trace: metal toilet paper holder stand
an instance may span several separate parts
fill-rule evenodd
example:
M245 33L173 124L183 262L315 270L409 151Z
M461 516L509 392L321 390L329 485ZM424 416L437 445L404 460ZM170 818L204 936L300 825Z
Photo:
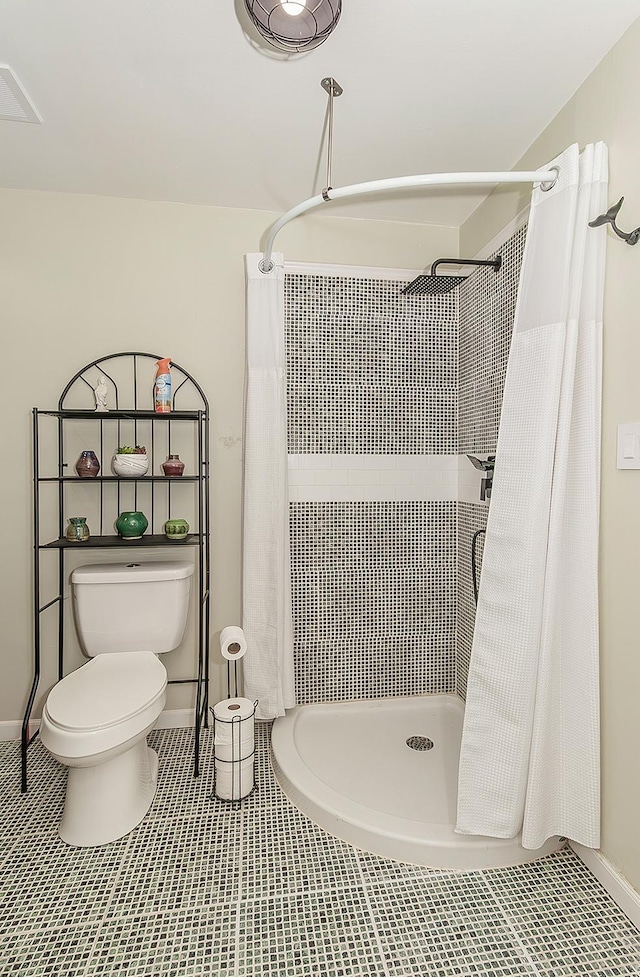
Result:
M227 660L227 687L228 691L227 698L239 697L238 668L238 659L233 660ZM233 678L233 694L232 691L232 676Z
M253 787L244 796L242 792L242 763L251 758L253 767L255 763L255 734L251 752L246 756L242 756L241 744L242 740L242 724L251 720L255 720L255 713L260 700L253 701L253 711L247 716L243 717L235 716L228 720L216 717L213 706L209 708L212 718L214 745L214 779L213 790L209 800L232 805L234 810L240 809L241 801L250 796L256 790L255 777ZM215 789L216 763L237 765L237 779L232 765L232 797L227 799L218 796ZM231 726L232 759L226 760L216 756L215 748L216 734L216 727L218 723ZM228 694L227 698L237 698L237 673L236 676L235 688L236 696ZM233 663L235 672L237 663Z

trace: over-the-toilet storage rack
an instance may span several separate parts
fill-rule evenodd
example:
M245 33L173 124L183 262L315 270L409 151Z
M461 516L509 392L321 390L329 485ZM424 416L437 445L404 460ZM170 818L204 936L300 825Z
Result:
M21 790L26 792L28 748L39 732L32 729L31 717L42 677L43 653L57 643L57 679L66 674L65 657L65 603L69 592L67 558L71 551L120 548L134 551L162 546L171 550L171 558L185 558L176 552L182 547L196 548L197 664L193 676L170 680L170 684L195 684L194 776L200 775L200 730L207 725L209 666L210 589L209 422L209 405L200 384L183 368L172 361L172 411L158 414L153 409L153 381L158 355L144 352L119 352L91 361L71 378L60 395L57 410L33 408L33 678L22 725L21 746ZM149 441L150 471L144 476L123 479L110 473L110 455L125 441L134 445L144 439ZM73 513L69 509L71 497L82 500L95 513L90 522L91 537L82 543L65 539L65 521ZM137 540L123 540L112 526L121 510L142 507L149 521L149 534ZM184 515L184 507L189 506L191 530L185 541L169 541L162 530L165 519ZM79 478L74 469L79 447L97 452L101 467L97 478ZM158 473L165 456L184 447L185 474L175 479ZM107 377L109 391L106 414L95 410L94 389L99 375ZM43 634L46 612L57 615L54 638L50 621L46 620L46 638ZM52 568L46 554L57 554L57 567ZM56 579L53 595L48 590Z

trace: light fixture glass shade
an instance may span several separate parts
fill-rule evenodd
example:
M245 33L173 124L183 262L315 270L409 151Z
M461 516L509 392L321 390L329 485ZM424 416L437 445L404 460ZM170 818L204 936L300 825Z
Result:
M245 0L246 9L255 27L270 45L282 51L291 52L301 52L314 49L324 42L336 26L341 14L342 0L294 0L294 3L281 0ZM295 2L295 8L301 8L294 14L293 7Z

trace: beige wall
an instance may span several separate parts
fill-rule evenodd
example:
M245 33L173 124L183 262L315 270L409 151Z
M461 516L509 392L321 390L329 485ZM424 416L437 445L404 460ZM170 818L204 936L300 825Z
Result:
M0 239L2 350L3 455L2 510L5 521L1 566L0 721L21 718L32 673L31 548L30 484L31 480L30 408L53 408L68 377L94 358L124 349L150 350L172 356L201 381L212 407L212 624L214 639L222 626L240 621L240 550L241 442L226 447L222 438L241 439L244 360L244 290L243 253L260 250L261 237L277 214L87 196L0 190L3 233ZM281 232L276 245L291 260L397 267L422 268L440 254L457 254L458 229L312 216L302 218ZM186 676L192 670L193 646L166 657L170 674ZM55 682L55 636L48 627L45 636L49 664L45 670L43 688ZM172 688L168 707L180 708L190 704L187 689ZM219 653L214 640L212 698L220 695ZM70 631L70 662L81 660Z
M640 246L631 248L610 234L608 244L605 316L601 538L601 587L603 852L640 891L640 769L637 746L640 741L640 710L637 703L640 686L640 647L638 617L640 582L640 472L616 471L616 424L640 419L638 371L640 362ZM610 148L610 203L626 196L619 222L626 231L640 225L640 183L638 179L640 155L640 84L638 74L640 59L640 20L631 28L514 168L535 168L550 160L569 144L604 140ZM473 255L526 205L526 194L504 189L493 194L461 229L460 254Z

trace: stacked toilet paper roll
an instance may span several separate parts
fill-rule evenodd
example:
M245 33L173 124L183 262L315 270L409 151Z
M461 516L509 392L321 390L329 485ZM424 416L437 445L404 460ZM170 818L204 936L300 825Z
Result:
M240 697L226 699L219 702L213 707L214 723L215 791L219 798L227 800L237 800L247 795L254 787L254 745L255 723L255 703L248 699Z
M215 793L221 799L235 801L247 796L254 787L254 774L253 757L238 763L226 763L216 760Z
M215 728L214 745L215 758L224 761L237 761L244 760L252 754L254 749L255 711L255 704L247 698L230 698L218 702L214 707Z

